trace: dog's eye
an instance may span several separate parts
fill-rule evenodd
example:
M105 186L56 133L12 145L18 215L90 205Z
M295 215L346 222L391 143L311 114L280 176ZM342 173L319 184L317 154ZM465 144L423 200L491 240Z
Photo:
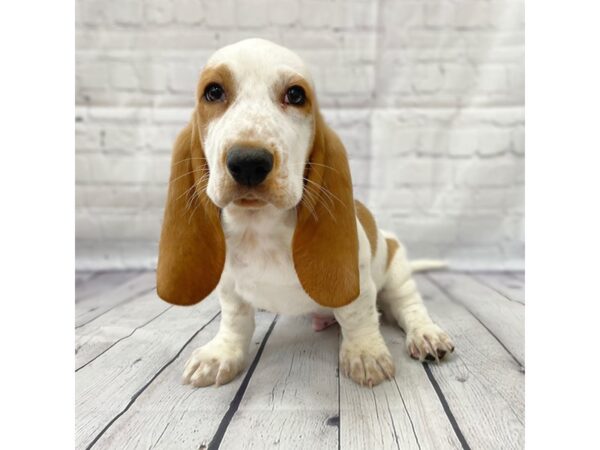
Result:
M302 106L306 101L306 95L304 89L300 86L295 85L289 88L286 92L284 99L284 103L289 104L295 106Z
M222 86L216 83L211 83L205 87L203 97L209 102L215 102L224 100L225 96L224 90Z

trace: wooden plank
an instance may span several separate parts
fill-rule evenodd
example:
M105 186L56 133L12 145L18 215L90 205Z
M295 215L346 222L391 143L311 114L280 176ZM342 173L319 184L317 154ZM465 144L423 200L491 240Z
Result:
M129 336L137 329L143 327L171 307L157 297L156 293L152 291L133 300L117 306L94 320L76 329L75 350L76 368L79 369L123 339Z
M290 449L338 448L337 418L339 413L337 372L339 343L337 326L317 333L312 331L309 317L280 317L266 346L263 354L237 411L226 430L222 443L223 449L247 449L280 447Z
M108 271L104 272L96 272L89 273L89 277L83 280L78 283L76 277L76 285L75 292L76 302L78 302L97 295L105 291L113 289L117 286L124 283L140 274L140 271Z
M194 338L179 357L163 372L154 381L136 400L133 404L106 432L94 445L94 449L141 449L206 448L217 430L230 404L244 379L245 372L230 383L217 388L213 387L195 389L189 385L182 385L181 380L184 364L194 349L206 343L217 333L219 321L215 320L208 325L205 330ZM249 361L253 360L274 318L273 313L259 312L256 316L256 329L251 348Z
M478 281L495 290L500 294L513 301L524 304L525 303L524 282L506 272L486 273L477 273L475 272L470 274Z
M359 386L343 375L340 380L340 441L342 449L356 449L373 448L390 449L394 448L411 449L423 448L442 449L458 449L462 448L434 389L428 379L421 364L411 359L406 350L403 334L397 325L383 323L381 329L396 366L396 377L390 382L385 382L371 389Z
M132 336L116 344L113 348L96 359L76 373L76 448L86 448L110 422L127 407L140 391L144 389L164 368L171 364L194 336L208 323L215 318L219 311L219 306L216 298L212 297L195 306L172 308L146 326L135 331Z
M452 300L424 275L417 274L416 279L432 318L453 338L456 348L449 361L438 364L427 364L432 384L437 384L441 401L447 404L449 415L455 422L459 432L472 449L521 449L524 445L524 374L521 367L506 350L468 310ZM495 298L495 301L509 303L504 299Z
M524 365L524 306L519 303L510 301L494 290L478 282L469 275L445 272L438 272L427 275L449 298L464 306L468 310L499 340L520 364Z
M76 316L75 321L76 327L80 327L88 323L120 304L126 302L146 293L153 291L155 286L155 272L145 272L134 277L123 283L89 297L76 304Z

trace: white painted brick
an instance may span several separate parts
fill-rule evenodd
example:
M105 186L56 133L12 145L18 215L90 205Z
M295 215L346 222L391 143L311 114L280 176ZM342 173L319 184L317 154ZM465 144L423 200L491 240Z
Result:
M443 76L443 90L445 91L463 93L468 94L476 86L477 80L477 71L470 65L468 65L464 64L445 64L442 66Z
M350 159L349 163L352 176L352 181L354 186L370 186L370 169L369 171L370 162L369 160L359 159Z
M382 221L385 214L391 214L390 207L393 203L393 212L397 215L406 215L415 211L415 196L413 190L406 188L398 188L387 192L386 195L376 195L371 197L368 206L373 208L373 212L380 227L384 226Z
M108 12L106 1L102 0L88 0L84 1L79 1L78 4L81 11L81 17L83 24L93 26L103 25L109 21Z
M520 126L515 128L512 132L512 137L513 151L518 155L523 156L525 152L525 140L524 127Z
M413 68L412 75L412 85L416 92L421 93L433 93L439 90L443 83L443 75L440 67L435 64L418 64Z
M96 150L100 148L100 136L99 129L94 127L84 126L81 124L77 124L75 131L75 146L77 151L88 150Z
M156 157L150 158L142 155L132 156L127 156L107 154L76 156L76 182L84 184L89 183L126 184L130 185L141 184L166 184L168 180L170 167L170 158L166 155L160 158Z
M131 64L127 63L116 63L111 66L111 73L110 78L111 84L114 88L118 89L122 89L133 90L139 88L139 81L136 72L134 68Z
M521 29L524 25L524 15L525 11L524 6L524 2L519 0L503 0L501 1L494 1L490 2L490 24L494 27L500 29Z
M268 3L268 19L272 24L281 25L291 25L299 21L300 15L300 3L296 0L270 0Z
M190 99L193 96L200 76L200 69L190 64L178 63L169 64L168 75L168 84L170 89L177 92L182 92L190 95Z
M448 134L448 151L449 155L459 157L470 157L476 153L479 145L479 131L472 129L464 130L466 129L453 129Z
M103 135L103 148L109 150L113 150L125 152L131 152L141 147L143 143L140 133L141 129L137 127L126 126L124 127L105 127Z
M336 3L331 1L323 0L318 1L312 0L304 0L301 2L300 15L300 22L302 26L309 29L312 28L323 28L330 27L336 13Z
M410 73L407 65L402 67L395 67L392 72L384 76L380 76L380 81L378 79L376 96L383 99L396 97L399 94L408 94L412 92L412 86Z
M338 67L329 68L325 68L325 78L324 89L330 93L341 94L347 94L357 92L370 92L374 85L374 68L371 66L358 66L360 67L337 68Z
M145 65L136 72L139 74L139 83L140 87L143 91L154 92L164 92L167 88L168 77L167 70L163 64L155 63L151 64Z
M490 6L487 2L481 1L463 1L455 4L455 23L458 28L484 28L488 26L490 22Z
M99 211L104 210L108 213L120 213L125 208L129 208L129 213L152 208L162 209L165 205L167 190L164 186L146 186L138 185L134 186L120 185L100 185L86 185L78 186L76 193L77 194L76 205L78 209L89 208L94 208Z
M176 0L174 6L175 18L178 22L186 24L200 24L204 19L204 4L199 0Z
M441 3L440 1L435 3L426 3L424 6L424 22L425 26L435 28L444 28L454 26L455 14L455 9L454 5L448 2Z
M110 10L112 19L116 24L129 26L134 25L141 25L144 20L144 9L142 1L136 1L126 0L124 1L119 1L112 4Z
M470 244L492 244L501 242L504 236L503 223L503 219L500 215L493 217L462 217L458 229L458 240L463 243Z
M393 227L401 238L409 242L419 242L441 244L457 239L458 231L458 222L452 218L424 218L400 217L393 220Z
M491 244L467 245L463 243L462 245L447 246L443 253L443 259L447 260L451 266L458 269L483 270L488 270L492 269L496 270L511 269L504 264L505 256L500 244Z
M367 2L348 1L344 2L338 2L334 3L336 7L332 19L329 25L334 28L351 29L367 29L375 26L376 18L376 10L374 2Z
M242 28L258 28L266 26L268 24L269 20L267 9L268 4L266 0L257 0L251 2L243 1L236 4L235 12L236 24Z
M386 28L386 32L391 36L394 36L394 33L410 27L419 27L423 25L423 4L419 1L388 1L382 3L382 19Z
M525 73L523 61L518 65L508 67L508 79L509 87L512 91L520 93L521 98L523 98L525 82Z
M506 188L506 193L507 203L510 207L510 212L519 215L524 215L525 211L525 188L522 184L522 186L518 186Z
M473 212L490 211L503 211L505 207L511 205L509 202L507 205L507 196L505 188L498 188L494 189L479 189L475 191L473 206Z
M420 155L427 155L438 156L448 154L448 139L446 130L440 129L439 128L435 129L424 128L419 131L420 137L418 153Z
M525 241L525 225L523 217L506 217L503 222L503 230L509 240L523 244Z
M517 182L519 175L523 170L521 162L478 161L477 160L459 165L455 167L455 180L458 185L473 187L486 187L511 185Z
M477 88L487 92L490 91L506 91L508 88L508 75L506 67L502 66L483 66L478 68Z
M204 11L206 19L205 22L208 28L231 27L235 25L235 14L236 6L234 0L209 0L204 2Z
M144 129L143 132L145 146L156 152L163 152L170 153L177 136L183 127L181 126L161 126L155 125Z
M435 159L431 160L399 159L388 165L389 177L392 179L395 186L412 185L418 186L423 185L433 185L444 184L450 182L452 178L452 166L445 161Z
M89 88L93 89L106 87L108 84L108 73L106 65L104 63L96 62L81 62L77 64L77 88Z
M479 139L479 153L483 156L495 156L504 154L510 151L512 144L512 129L499 129L497 130L486 130L481 132Z
M372 119L372 143L374 154L383 156L386 155L390 156L403 155L416 151L419 145L420 129L415 127L411 124L403 123L401 119L392 113L387 113L382 111L374 113Z
M149 24L160 25L168 24L174 20L174 3L170 0L144 0L145 13L145 17Z

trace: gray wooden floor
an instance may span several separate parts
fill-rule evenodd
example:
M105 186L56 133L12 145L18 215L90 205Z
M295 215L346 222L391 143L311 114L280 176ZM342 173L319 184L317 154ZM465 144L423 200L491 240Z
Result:
M524 273L470 273L440 272L417 275L417 281L433 319L453 337L457 349L449 361L438 364L422 364L410 359L405 351L402 331L392 325L382 324L383 333L397 364L396 379L371 389L356 385L338 373L339 328L335 326L319 333L313 332L308 317L287 318L260 311L248 370L226 386L195 389L180 383L183 365L192 350L208 341L219 328L219 308L216 298L210 298L193 307L173 307L159 300L154 291L154 272L120 272L76 273L76 448L114 449L149 448L178 449L216 449L276 448L289 449L444 449L448 448L501 449L524 448Z

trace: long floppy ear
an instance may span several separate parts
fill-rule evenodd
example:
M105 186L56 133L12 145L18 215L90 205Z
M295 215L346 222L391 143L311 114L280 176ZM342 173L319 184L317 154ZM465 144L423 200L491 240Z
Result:
M303 197L297 211L297 223L293 239L293 258L296 271L303 288L310 297L318 303L327 307L339 307L350 303L358 297L360 290L357 228L352 189L352 182L346 152L339 138L324 122L317 109L315 115L316 122L314 142L305 173L306 180Z
M212 292L220 280L225 260L225 240L220 221L220 211L207 197L205 190L208 179L208 167L202 147L199 134L197 111L194 111L191 121L178 136L173 150L170 181L160 240L157 273L157 292L162 299L172 304L187 305L198 303Z

